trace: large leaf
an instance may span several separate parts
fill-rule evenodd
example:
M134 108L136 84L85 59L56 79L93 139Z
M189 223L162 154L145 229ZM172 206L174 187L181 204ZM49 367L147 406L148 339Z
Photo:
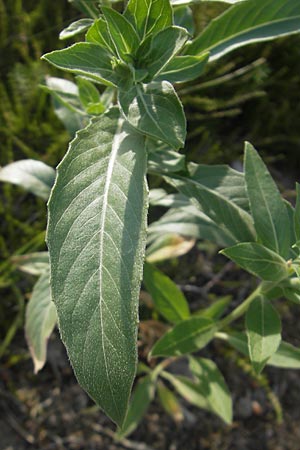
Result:
M34 370L36 374L45 364L46 358L47 341L54 328L57 319L55 306L51 299L50 284L50 277L49 270L46 270L40 277L38 281L35 285L29 302L26 309L25 328L26 337L34 364Z
M148 74L147 81L150 81L160 73L180 50L188 39L188 33L184 28L173 26L161 31L154 35L150 35L142 44L137 52L138 68L147 70Z
M169 0L130 0L124 13L124 16L133 24L139 35L141 40L142 40L149 34L155 33L167 27L172 25L172 9Z
M191 371L196 378L212 411L224 420L227 424L231 424L232 420L232 399L226 383L221 372L219 370L216 364L211 360L204 358L197 358L189 357L190 362L189 364Z
M46 200L48 199L52 187L55 179L55 170L41 161L28 159L26 160L21 160L0 168L0 181L8 182L20 186L30 192Z
M194 55L209 51L211 60L214 60L233 50L242 46L256 42L269 40L281 36L293 33L299 32L300 26L300 2L293 0L248 0L237 4L230 8L217 18L213 20L201 34L195 39L187 50L187 53Z
M268 360L266 364L272 366L281 368L292 369L300 369L300 349L285 341L281 341L281 342L277 350ZM238 351L247 356L249 356L249 352L247 342L247 338L244 333L236 332L232 332L229 334L221 332L223 333L217 333L217 337L218 337L226 341L234 348Z
M281 341L281 323L279 315L268 300L262 296L258 296L250 305L246 314L246 325L248 341L249 354L253 367L257 373L260 373L269 359L277 350Z
M82 75L104 84L109 85L117 85L119 80L117 75L113 70L111 62L111 55L108 50L101 46L90 42L80 42L62 50L58 50L45 54L42 58L57 67L76 74Z
M171 178L165 179L180 192L191 199L192 203L197 207L217 225L223 230L227 236L236 242L242 241L254 241L255 235L253 228L252 219L245 209L247 202L243 193L244 189L243 179L238 175L233 177L218 166L210 168L203 166L201 170L192 172L190 177L179 176L175 175ZM243 207L240 206L240 198L242 198ZM221 177L220 172L224 172Z
M170 278L150 264L146 263L144 267L144 275L143 280L145 285L153 300L155 306L161 315L171 322L176 323L188 318L190 314L189 307L186 299L182 292Z
M220 252L232 260L245 270L258 277L266 281L278 282L288 277L289 273L288 267L285 260L275 252L257 243L242 243L226 249Z
M206 346L208 342L212 339L216 329L214 322L210 319L202 317L193 317L177 324L174 328L170 330L157 341L151 351L151 357L162 356L177 356L193 352Z
M94 119L86 129L79 132L58 170L58 178L50 200L49 209L48 241L51 261L53 299L57 307L61 334L79 382L112 419L120 425L123 421L136 368L136 346L138 311L138 300L146 236L146 213L147 209L145 176L146 164L146 155L143 136L133 131L121 117L118 108L113 108L98 119Z
M173 87L170 83L164 81L160 83L141 84L134 86L129 90L119 92L119 103L123 113L130 124L142 132L150 136L163 141L176 149L183 147L186 134L186 122L182 106Z
M286 206L278 190L276 185L261 158L251 144L246 143L245 150L245 179L250 205L258 240L267 247L284 257L287 257L289 251L290 241L289 231L290 227L289 218Z

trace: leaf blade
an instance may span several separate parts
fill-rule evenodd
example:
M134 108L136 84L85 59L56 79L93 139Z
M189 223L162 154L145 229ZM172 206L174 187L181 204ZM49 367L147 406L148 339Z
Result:
M147 209L145 173L146 167L146 154L144 150L144 137L132 131L120 116L118 108L112 108L99 119L93 120L87 128L78 133L58 170L58 178L50 200L49 211L48 240L50 255L53 298L58 310L60 330L76 375L81 385L115 422L121 425L124 419L136 367L137 308L146 236L146 213Z

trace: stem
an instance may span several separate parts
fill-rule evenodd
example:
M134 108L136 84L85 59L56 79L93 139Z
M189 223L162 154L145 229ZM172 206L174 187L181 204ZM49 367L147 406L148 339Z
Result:
M261 283L246 299L229 314L223 319L219 322L218 327L219 331L220 330L232 323L234 321L241 317L247 310L249 306L256 297L260 295L262 286Z

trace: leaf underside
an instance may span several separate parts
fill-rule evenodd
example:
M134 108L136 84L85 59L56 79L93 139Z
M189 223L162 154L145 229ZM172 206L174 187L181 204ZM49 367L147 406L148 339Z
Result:
M80 384L89 394L119 426L123 422L136 369L136 347L138 312L138 300L146 236L147 188L145 180L146 160L143 136L131 129L121 117L118 108L112 108L99 119L94 119L86 129L79 132L71 144L68 152L58 169L58 176L49 205L48 241L50 254L53 299L57 307L60 331L76 375Z

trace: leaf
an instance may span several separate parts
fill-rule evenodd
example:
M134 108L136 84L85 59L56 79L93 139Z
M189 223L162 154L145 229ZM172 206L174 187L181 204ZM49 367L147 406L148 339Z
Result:
M147 248L146 254L147 256L146 258L147 262L152 263L174 258L181 256L187 253L194 247L196 242L195 239L190 238L186 238L177 234L165 234L157 237Z
M120 426L123 422L136 368L136 349L138 310L138 301L146 237L146 215L147 209L145 176L146 164L146 155L143 136L134 132L121 117L118 108L113 108L98 119L93 119L87 128L79 132L58 169L58 178L49 203L48 243L50 255L53 299L57 307L61 335L79 383L112 419Z
M188 6L185 5L174 8L174 25L182 27L186 29L192 37L193 33L194 35L195 30L193 14L192 9Z
M204 309L201 309L195 312L193 315L196 316L206 317L215 320L219 319L223 314L232 300L232 296L224 296L215 301L211 305Z
M120 91L118 99L122 111L129 123L134 127L140 131L151 137L161 140L176 149L184 146L186 131L186 121L182 106L172 85L167 82L161 82L159 83L142 84L134 86L128 91Z
M247 271L263 280L268 281L278 282L288 277L289 273L288 267L286 261L276 253L258 243L242 243L221 251L222 255L223 254L232 260L242 268Z
M139 45L139 39L134 28L130 22L122 15L115 10L104 6L101 7L102 11L107 23L108 31L117 51L119 57L126 62L133 62L133 57Z
M191 371L196 378L203 391L204 395L211 410L220 417L225 423L230 424L232 423L232 401L231 396L223 376L216 365L213 361L205 358L197 358L189 357L189 366Z
M170 149L165 145L159 145L153 141L149 141L147 146L148 154L148 172L157 173L161 174L164 173L170 173L182 171L186 171L185 155L180 154L176 151Z
M164 384L160 382L157 386L158 397L162 406L166 412L166 413L170 415L175 422L181 422L184 420L184 416L180 403L177 398L171 390L167 388Z
M272 366L281 368L292 369L300 369L300 349L282 340L277 350L268 360L266 364ZM231 334L223 333L218 333L216 337L218 337L226 341L234 348L238 351L247 356L249 356L249 354L246 335L244 333L234 332L229 333Z
M102 114L105 110L105 106L101 103L99 91L97 89L91 82L84 78L78 76L77 81L79 92L79 96L82 103L84 107L89 114Z
M40 277L35 285L29 302L26 307L25 330L25 334L34 364L34 372L37 373L44 365L46 361L46 357L47 341L53 330L57 319L55 306L51 299L49 270L46 270Z
M93 19L83 18L85 19L80 19L71 23L70 25L61 31L59 35L59 39L62 40L70 38L75 36L85 31L91 27L92 24L93 26L94 21Z
M167 27L172 25L172 9L169 0L129 0L127 7L124 13L124 17L133 24L141 40L143 40L148 34L154 34Z
M151 34L141 45L137 53L137 65L138 69L143 69L147 70L148 74L146 81L150 81L158 76L165 67L182 48L188 38L188 33L184 28L173 26L161 31L154 35Z
M256 372L260 373L269 359L277 350L281 341L281 323L279 315L268 300L262 296L258 296L250 305L246 313L246 327L248 340L249 354L252 365Z
M111 57L112 55L118 56L117 55L116 49L109 32L107 23L103 18L99 18L101 19L96 20L92 26L91 26L86 35L86 41L92 43L97 44L103 47L111 53Z
M216 329L214 321L203 317L194 317L178 323L175 327L170 330L157 341L151 351L150 355L151 357L164 356L178 356L199 350L206 346L213 337Z
M156 81L160 81L164 80L168 81L172 83L180 83L190 81L195 79L199 77L203 72L205 68L209 57L209 53L203 55L197 56L176 56L169 62L155 79Z
M296 183L296 195L297 193L296 200L296 205L294 219L294 226L296 241L299 242L300 242L300 184ZM1 171L0 173L1 175Z
M241 180L237 177L232 178L228 176L229 182L224 181L224 177L219 177L220 168L217 166L209 169L203 168L201 172L196 172L189 177L174 175L171 177L165 177L166 181L177 189L181 193L191 199L192 204L199 208L212 221L221 228L228 238L235 242L253 240L255 235L253 228L251 216L241 207L235 199L236 195L238 199L240 194L236 194L238 185L241 193L242 190ZM207 174L200 178L200 173Z
M144 268L144 274L143 281L149 294L151 295L155 306L159 313L167 320L171 322L176 323L188 318L190 315L189 307L185 297L181 291L171 279L153 266L151 264L145 263Z
M12 263L16 265L18 269L26 273L33 275L40 275L45 272L46 269L49 268L49 256L48 252L37 252L28 254L15 256L11 258Z
M290 241L289 231L290 227L288 213L284 202L278 190L276 185L263 162L258 154L251 144L246 143L245 148L245 178L252 216L259 241L267 247L284 257L287 257L289 251Z
M187 377L178 375L173 375L165 372L164 377L168 380L179 394L187 401L193 405L203 409L210 410L210 407L206 398L203 392L201 385Z
M154 397L155 391L155 385L153 381L150 376L147 376L141 379L140 379L133 393L131 401L126 418L123 425L121 429L118 430L116 436L121 439L122 439L130 434L135 430L139 423L142 419L150 404Z
M48 198L55 179L55 170L49 166L42 162L37 160L28 159L26 160L21 160L12 163L0 168L0 181L7 182L17 185L45 200L49 199Z
M174 234L174 233L198 239L202 239L209 240L221 247L229 246L234 244L235 240L222 229L218 226L195 206L190 204L177 208L172 208L158 220L154 222L152 222L148 228L148 233L154 240L156 236L160 237L164 234Z
M111 65L111 54L104 48L99 45L88 42L81 42L64 49L53 51L42 56L42 59L44 59L55 66L66 71L85 76L99 82L110 86L118 84L118 78Z
M250 1L238 2L238 4L231 7L220 16L212 21L187 49L187 53L194 55L209 51L210 53L210 61L214 60L237 48L256 42L269 40L281 36L298 32L300 27L300 3L294 0L252 0Z

